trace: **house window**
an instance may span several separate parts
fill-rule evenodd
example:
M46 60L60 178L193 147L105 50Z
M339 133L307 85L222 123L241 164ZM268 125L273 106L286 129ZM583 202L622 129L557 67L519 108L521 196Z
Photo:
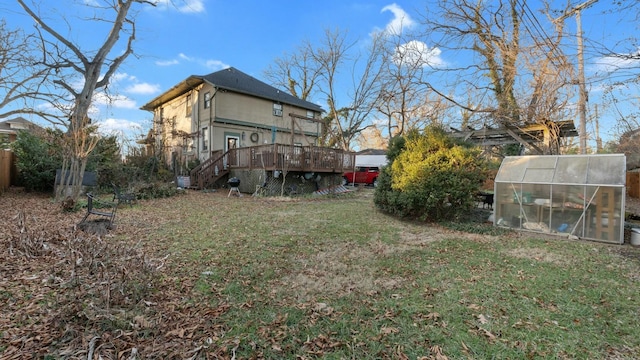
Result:
M204 151L208 150L209 136L208 128L206 127L202 129L203 136L202 149Z
M283 105L281 104L274 103L273 106L273 115L276 116L282 117L283 115Z
M204 108L209 108L211 105L211 97L210 92L206 92L204 95Z
M186 97L186 116L190 116L191 114L192 108L192 104L191 99L192 101L192 96L191 94L187 94Z
M306 117L309 118L313 118L311 119L315 118L315 113L312 111L311 110L307 110Z

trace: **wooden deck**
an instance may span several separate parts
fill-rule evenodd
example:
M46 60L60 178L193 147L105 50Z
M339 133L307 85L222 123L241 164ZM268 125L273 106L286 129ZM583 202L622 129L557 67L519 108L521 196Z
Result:
M341 173L353 168L355 161L355 153L337 149L312 146L296 146L281 144L270 144L232 149L225 153L221 151L213 152L210 158L192 170L190 174L192 186L202 189L226 175L232 169L262 169L268 171L304 172L325 173Z

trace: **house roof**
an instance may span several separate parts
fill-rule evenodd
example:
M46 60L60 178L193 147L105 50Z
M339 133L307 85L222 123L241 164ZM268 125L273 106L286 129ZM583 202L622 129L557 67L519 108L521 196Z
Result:
M19 130L32 130L41 127L21 117L16 118L7 120L0 122L0 133L4 133L15 134Z
M386 155L386 153L387 151L383 149L365 149L358 152L357 151L357 155Z
M278 89L232 67L209 74L201 76L197 75L190 76L164 93L142 106L141 109L151 111L166 102L206 82L217 88L253 96L299 107L319 112L323 111L319 105L297 98L284 91Z

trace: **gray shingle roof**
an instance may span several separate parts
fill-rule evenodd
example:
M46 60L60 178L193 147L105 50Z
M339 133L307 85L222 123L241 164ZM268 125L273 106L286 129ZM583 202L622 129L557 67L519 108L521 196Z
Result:
M39 126L21 117L17 117L15 118L0 122L0 132L7 133L15 133L17 130L38 128Z
M323 111L319 105L300 99L291 95L284 91L280 90L261 81L232 67L206 75L199 77L219 88L255 96L267 99L274 101L297 106L303 108L319 112Z

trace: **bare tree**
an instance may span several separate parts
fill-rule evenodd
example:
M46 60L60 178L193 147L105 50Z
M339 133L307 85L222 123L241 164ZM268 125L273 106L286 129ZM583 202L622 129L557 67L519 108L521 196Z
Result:
M275 60L275 65L269 67L265 72L265 76L276 86L287 88L292 95L308 100L314 94L324 97L328 108L321 140L325 145L348 149L361 131L372 125L370 121L375 109L375 104L380 93L381 79L381 69L384 62L383 42L380 36L371 37L369 48L362 52L357 52L354 42L349 42L346 32L326 30L318 46L306 41L294 52ZM344 82L340 74L348 73L350 81ZM345 91L348 104L342 104Z
M131 7L135 4L155 5L153 1L139 0L103 0L101 5L93 5L96 11L102 12L105 17L91 20L112 24L103 44L96 51L88 51L81 48L45 22L43 17L35 12L24 0L17 0L20 5L35 22L43 48L43 62L46 67L55 71L58 76L53 82L69 94L71 103L67 113L68 117L62 174L63 181L56 194L57 201L69 195L74 202L80 195L83 175L89 155L96 145L95 127L91 123L88 113L97 89L106 89L112 77L118 68L133 51L133 43L136 35L134 19L130 17ZM125 34L124 51L118 50L116 56L112 55L115 45L121 43L119 38ZM79 89L73 82L77 77L81 79Z
M314 60L311 52L313 48L309 42L305 42L298 50L294 52L275 59L274 64L269 66L264 72L265 76L274 86L287 89L292 95L304 100L308 100L312 97L313 92L317 90L317 85L320 75L320 68Z
M380 94L381 72L385 59L383 49L384 44L381 36L373 36L369 47L365 55L359 54L351 60L348 51L354 44L346 44L346 33L326 30L325 35L320 47L313 52L314 59L318 64L321 70L322 84L319 91L327 98L329 127L330 135L329 143L346 150L350 149L352 142L359 133L368 127L373 126L369 121L375 109L375 105ZM350 104L343 106L338 105L340 88L338 82L338 74L348 65L352 66L347 70L351 75L351 84L347 86Z
M423 83L451 103L464 110L467 115L465 121L470 122L469 115L481 118L483 126L518 127L532 123L547 125L553 130L553 121L561 119L566 113L571 73L568 61L560 49L561 29L556 29L553 39L541 28L527 4L517 0L502 0L491 2L481 2L466 0L445 0L438 3L437 13L424 15L424 24L437 36L430 36L437 45L479 60L463 66L442 69L445 74L458 73L454 87L479 95L478 99L464 104L454 95L447 95L446 87L436 88L431 81ZM559 143L543 148L523 142L537 153L559 152Z
M457 79L459 83L467 84L461 88L476 88L492 93L493 104L488 105L491 109L495 121L500 124L517 123L521 120L515 93L516 78L517 72L516 61L520 52L520 19L516 0L501 0L489 3L465 0L447 0L439 2L438 6L439 12L433 15L425 16L425 24L434 31L444 34L436 46L443 47L452 47L457 50L471 50L482 60L469 66L476 71L478 76L471 78L465 76ZM449 69L449 72L467 70L467 68ZM482 83L483 79L488 79L488 83ZM464 105L457 103L460 107Z
M43 66L42 60L33 55L39 53L37 38L32 35L28 35L19 30L8 29L4 20L0 20L0 118L21 114L32 114L53 121L57 121L57 115L45 109L36 107L34 104L39 101L49 101L58 96L50 91L51 68Z
M440 98L430 99L428 88L420 85L425 74L424 68L433 65L428 62L436 49L428 49L423 42L413 40L409 41L404 40L401 34L392 34L388 33L383 35L385 42L385 57L390 60L386 62L383 71L381 93L376 105L377 111L384 115L387 121L387 131L390 137L402 135L412 128L418 128L427 121L427 119L438 121L435 117L431 116L431 105L435 105L431 100L441 104Z
M386 149L389 141L389 137L383 135L381 129L383 128L375 125L364 130L357 136L355 140L361 150L364 149Z

